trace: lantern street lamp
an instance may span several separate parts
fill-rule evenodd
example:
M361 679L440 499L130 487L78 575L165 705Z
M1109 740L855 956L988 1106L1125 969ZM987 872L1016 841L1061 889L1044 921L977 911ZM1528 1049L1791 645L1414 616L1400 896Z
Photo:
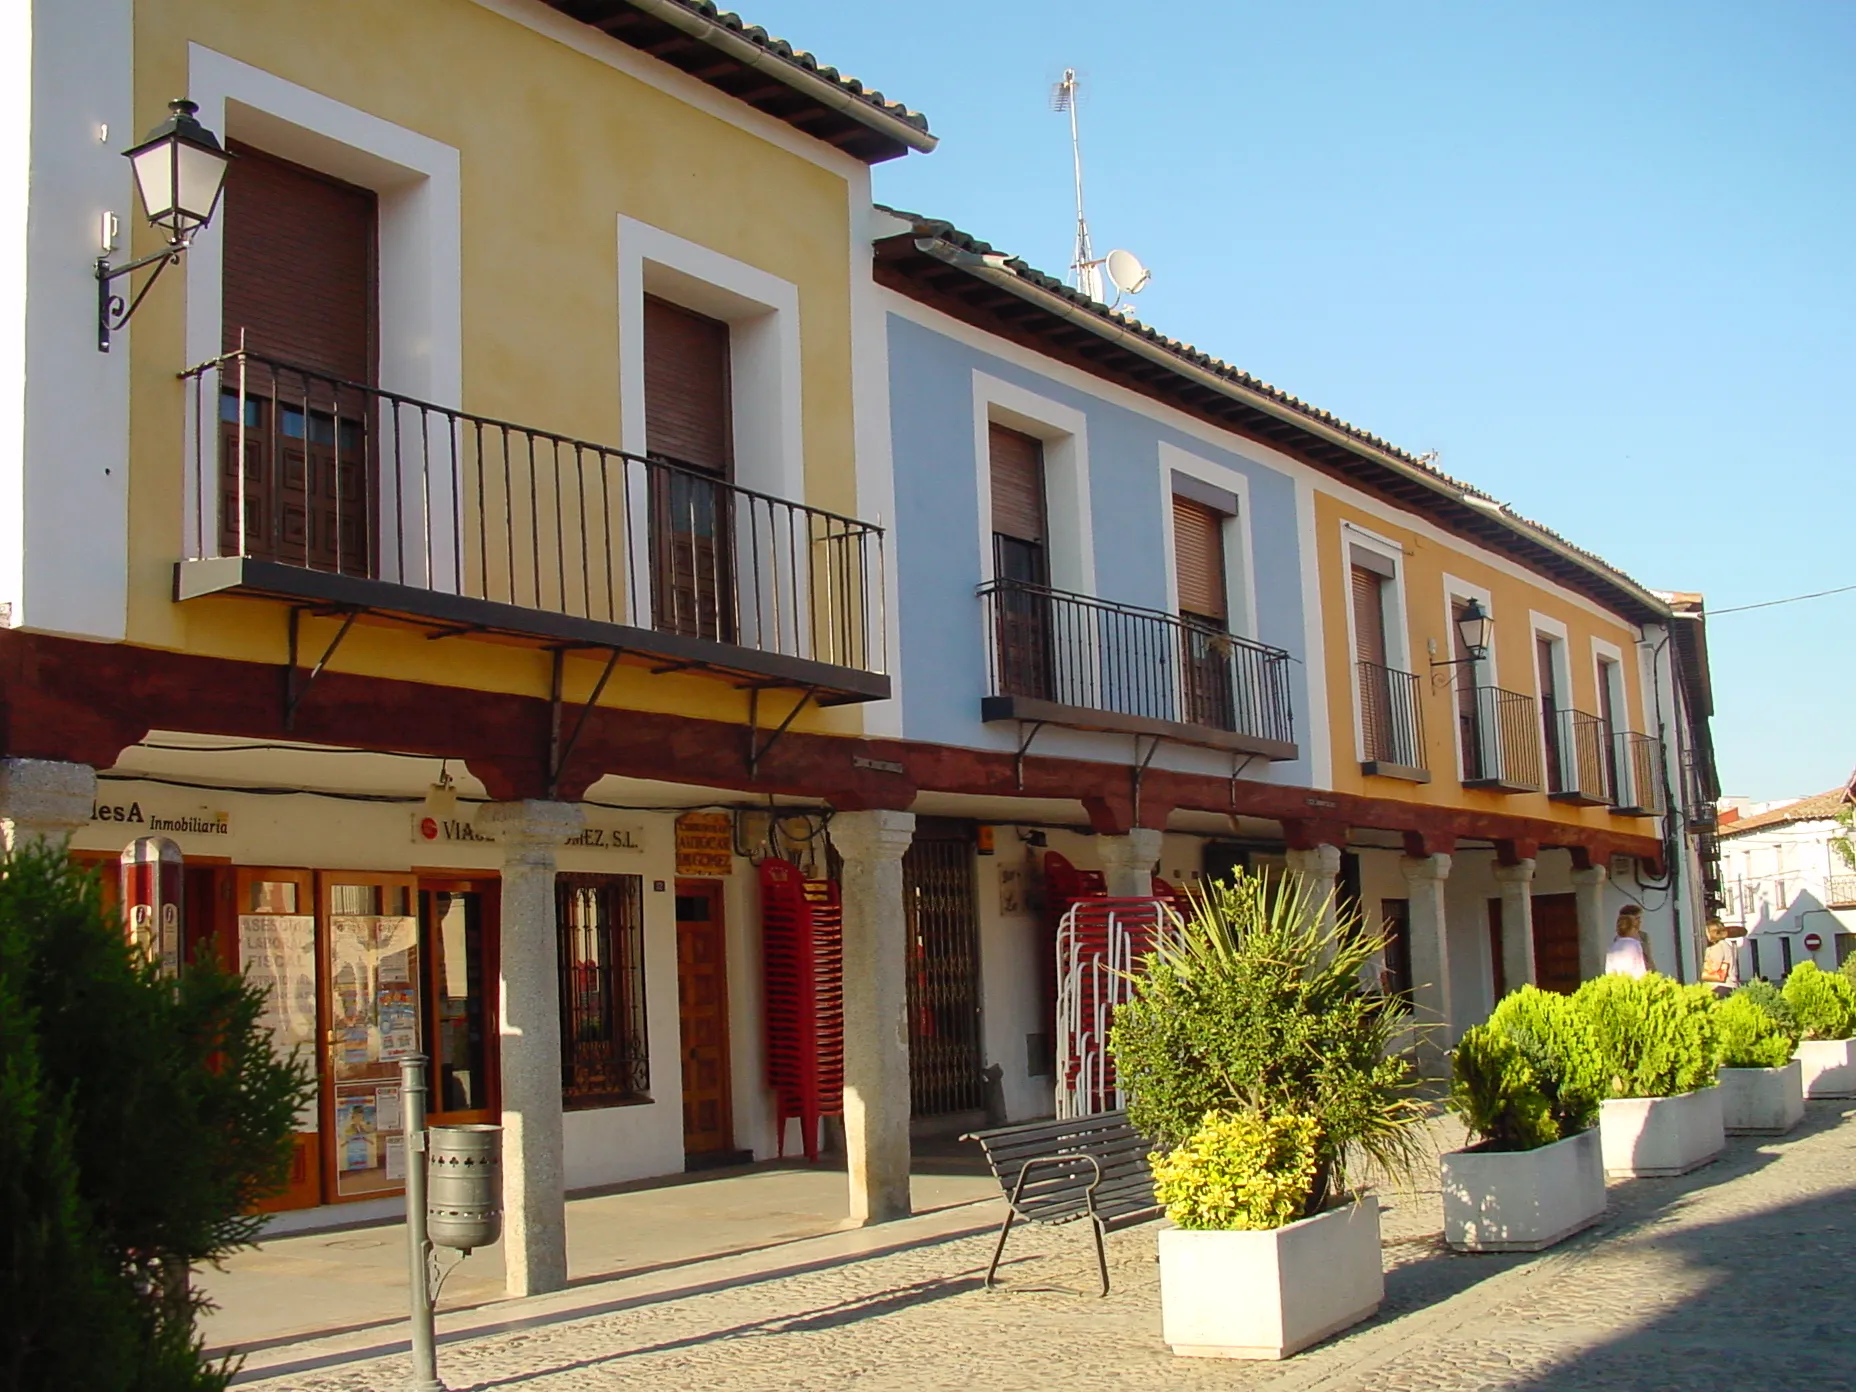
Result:
M1431 659L1432 668L1474 664L1487 658L1492 627L1492 619L1476 598L1471 598L1455 621L1461 648L1468 656L1449 660Z
M97 260L99 351L109 352L112 331L126 323L166 266L178 262L196 233L209 223L220 197L230 156L211 131L196 121L197 104L185 99L170 101L170 117L154 129L142 143L123 153L131 162L137 188L150 224L165 231L169 241L162 250L113 268L105 255ZM157 268L129 302L111 290L112 281L151 264Z

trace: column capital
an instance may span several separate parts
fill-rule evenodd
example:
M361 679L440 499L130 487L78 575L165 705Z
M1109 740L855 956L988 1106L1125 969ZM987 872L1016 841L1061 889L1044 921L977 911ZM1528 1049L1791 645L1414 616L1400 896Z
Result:
M1152 867L1159 859L1163 848L1164 832L1150 828L1135 827L1121 835L1099 835L1095 838L1098 854L1105 867L1111 864L1132 866L1137 865L1144 870Z
M916 819L912 812L879 809L863 811L836 811L827 824L828 839L845 861L900 861L912 844Z
M1448 879L1452 864L1452 857L1447 854L1438 853L1420 857L1404 856L1400 858L1400 870L1409 884L1427 881L1443 881Z
M91 822L97 793L97 775L90 765L60 761L12 758L0 760L0 821L6 822L7 841L12 845L23 839L62 840Z
M554 864L556 853L564 841L584 829L584 811L578 804L533 799L484 804L478 809L474 822L476 827L493 835L502 846L506 863Z
M1498 883L1511 884L1531 882L1534 878L1537 862L1532 857L1519 859L1515 864L1496 863L1492 868L1494 877Z
M1595 864L1584 868L1573 868L1570 876L1572 883L1578 887L1602 886L1608 879L1608 869L1604 866Z
M1339 846L1325 843L1302 848L1291 848L1285 852L1285 863L1291 871L1310 877L1332 878L1339 874L1342 853Z

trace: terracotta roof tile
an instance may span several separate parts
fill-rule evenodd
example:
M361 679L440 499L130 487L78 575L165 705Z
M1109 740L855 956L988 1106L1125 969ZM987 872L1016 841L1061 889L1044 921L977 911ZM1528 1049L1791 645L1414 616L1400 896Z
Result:
M1748 817L1739 817L1730 823L1725 821L1720 824L1719 833L1722 837L1736 836L1771 827L1832 818L1844 807L1856 802L1856 774L1849 783L1836 789L1803 798L1781 807Z

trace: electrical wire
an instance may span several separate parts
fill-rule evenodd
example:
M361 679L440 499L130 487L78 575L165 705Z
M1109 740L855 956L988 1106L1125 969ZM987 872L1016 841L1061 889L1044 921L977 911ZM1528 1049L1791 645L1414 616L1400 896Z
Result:
M1715 618L1724 615L1779 606L1856 591L1856 584L1844 586L1817 592L1757 603L1710 610L1705 610L1705 618Z

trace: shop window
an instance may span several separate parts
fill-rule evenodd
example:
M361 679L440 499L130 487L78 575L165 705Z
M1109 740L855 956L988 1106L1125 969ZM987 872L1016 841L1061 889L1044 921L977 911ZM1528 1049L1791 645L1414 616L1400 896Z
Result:
M642 878L635 876L560 875L557 879L557 919L564 1106L582 1108L648 1101L649 1075L644 993Z

